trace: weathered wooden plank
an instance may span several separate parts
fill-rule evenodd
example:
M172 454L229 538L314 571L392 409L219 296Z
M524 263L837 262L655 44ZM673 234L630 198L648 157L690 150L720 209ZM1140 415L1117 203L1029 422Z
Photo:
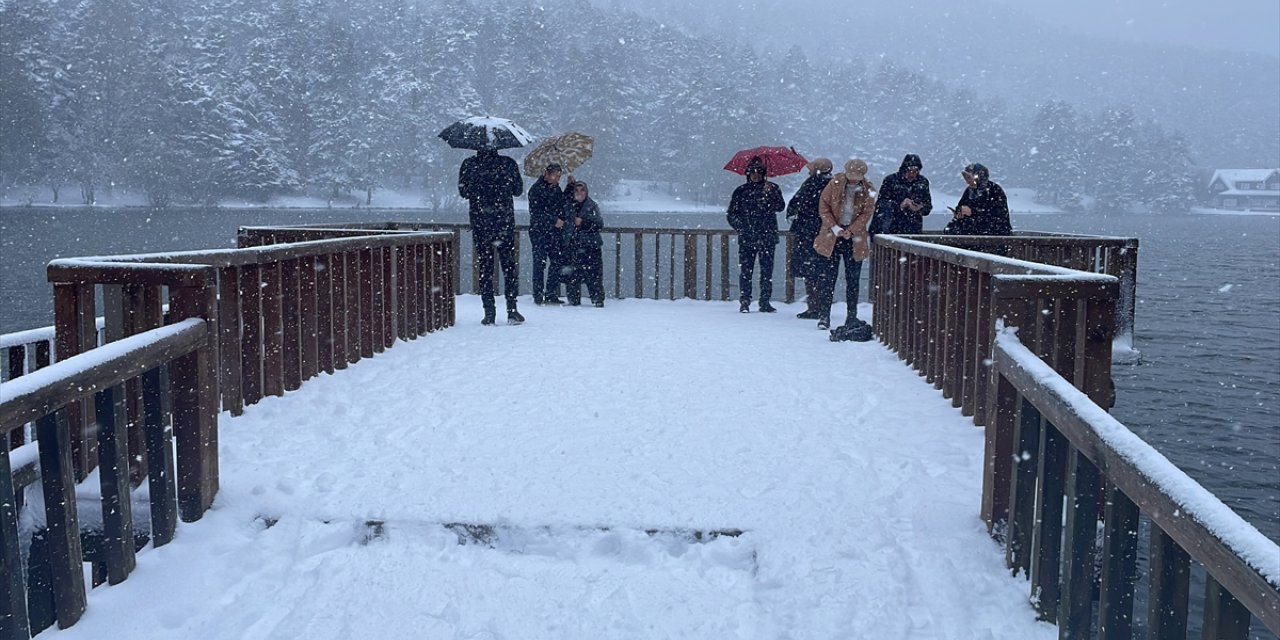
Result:
M85 581L78 518L75 505L75 483L72 459L70 430L68 421L69 409L61 409L37 419L37 437L42 475L42 487L45 504L47 565L57 623L60 628L67 628L79 620L86 608Z
M1133 502L1112 484L1108 483L1104 516L1104 538L1102 556L1102 578L1099 605L1099 637L1104 640L1126 640L1132 637L1133 623L1134 589L1137 579L1137 546L1139 510Z
M1093 606L1094 564L1098 515L1097 495L1100 483L1098 470L1079 450L1073 449L1068 460L1066 538L1064 548L1063 590L1058 616L1060 638L1090 638L1093 630Z
M210 332L201 348L173 361L169 367L173 409L174 435L177 440L177 487L180 515L185 522L197 521L211 505L218 488L217 425L218 406L216 372L216 334ZM215 316L215 289L208 288L172 288L170 300L171 316L175 319L209 319Z
M302 384L301 365L301 342L300 277L298 260L294 259L280 263L281 290L281 320L282 385L285 391L298 390Z
M1061 571L1065 486L1068 460L1070 451L1068 442L1051 422L1043 419L1037 474L1038 498L1035 505L1034 528L1032 542L1030 576L1032 591L1036 596L1034 604L1041 619L1056 623L1061 595Z
M259 265L245 265L240 268L239 287L239 295L241 307L241 386L244 405L251 405L258 402L263 396L263 360L262 283Z
M1151 526L1149 572L1150 582L1147 619L1148 637L1157 640L1185 639L1187 635L1190 592L1190 556L1169 536L1157 526Z
M316 267L316 342L318 371L333 374L335 367L333 346L335 326L333 300L334 283L333 278L332 256L326 254L318 257Z
M262 350L263 370L262 391L265 396L283 396L285 388L284 381L284 348L285 336L283 312L284 307L281 266L278 262L261 265L260 272L262 280Z
M30 636L30 625L27 613L26 586L23 574L22 557L18 532L18 508L9 457L9 448L6 440L0 437L0 639L20 638L24 640Z
M122 386L112 386L97 392L95 398L103 527L102 555L110 584L118 584L124 581L136 565L134 549L130 483L129 478L129 452L126 434L126 414Z
M94 290L92 285L69 284L57 282L54 286L54 304L57 359L62 361L96 347L96 320ZM77 401L73 406L69 407L67 416L71 437L71 454L77 480L83 480L93 468L96 460L96 439L88 436L88 429L92 422L90 403Z
M693 234L683 233L683 298L697 299L698 254L697 245L697 236ZM789 280L787 286L793 288L793 284Z
M1249 610L1232 592L1224 587L1212 574L1206 577L1204 617L1202 628L1202 637L1206 640L1248 640L1251 617Z
M148 478L150 499L151 533L152 545L156 547L162 546L172 540L176 529L177 512L176 508L172 432L169 426L171 416L165 410L161 396L165 393L160 367L142 374L145 445L149 462Z

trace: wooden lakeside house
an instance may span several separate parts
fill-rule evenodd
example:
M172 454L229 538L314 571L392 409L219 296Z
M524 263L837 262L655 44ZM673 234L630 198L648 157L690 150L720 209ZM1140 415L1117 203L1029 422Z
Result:
M1244 211L1280 211L1280 167L1271 169L1218 169L1213 175L1208 186L1211 197L1210 204L1213 208Z

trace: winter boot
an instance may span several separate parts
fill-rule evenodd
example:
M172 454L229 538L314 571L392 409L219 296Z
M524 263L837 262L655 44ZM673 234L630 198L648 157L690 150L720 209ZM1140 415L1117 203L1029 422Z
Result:
M486 308L484 311L484 316L482 320L482 325L494 325L496 318L496 312L494 308Z
M844 326L849 327L855 327L865 323L857 318L857 307L856 303L849 303L847 306L847 317Z
M761 301L759 304L759 311L762 313L775 313L776 309L771 305L769 301Z
M820 330L828 330L830 327L830 321L829 314L824 314L826 315L821 315L818 319L817 328Z
M507 312L507 323L510 325L520 325L526 320L513 305Z
M746 314L750 312L750 300L742 300L740 303L740 313Z
M816 285L812 284L809 278L804 279L806 310L796 315L797 318L809 320L820 319L821 315L815 306L818 296Z

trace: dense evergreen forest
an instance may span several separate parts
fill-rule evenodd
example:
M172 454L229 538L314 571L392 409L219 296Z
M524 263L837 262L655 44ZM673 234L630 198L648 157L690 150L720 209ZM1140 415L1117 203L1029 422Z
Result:
M596 154L584 171L601 192L625 178L667 182L672 193L700 200L720 200L737 179L720 168L735 149L762 144L790 144L809 156L864 157L876 177L895 170L904 153L919 153L936 187L959 189L958 169L969 161L982 161L1004 185L1036 188L1046 202L1101 210L1164 209L1185 205L1193 193L1194 163L1183 137L1139 116L1140 105L1085 112L1059 100L1023 111L881 59L815 60L793 47L787 51L757 51L750 44L695 38L650 19L573 0L547 5L459 0L358 2L327 0L0 0L0 189L38 189L40 201L93 203L99 191L121 185L144 192L153 206L238 200L265 201L274 196L303 193L361 201L378 188L421 191L425 207L450 205L461 152L447 148L435 134L460 116L489 114L512 118L537 136L576 130L596 136Z

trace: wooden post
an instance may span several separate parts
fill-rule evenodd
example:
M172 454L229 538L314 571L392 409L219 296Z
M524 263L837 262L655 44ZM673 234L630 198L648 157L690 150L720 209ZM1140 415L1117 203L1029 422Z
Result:
M713 250L712 235L705 235L705 254L706 258L704 268L704 300L711 301L712 297L713 268L712 266L714 253Z
M1029 574L1034 526L1036 487L1037 474L1040 463L1038 455L1040 451L1041 414L1025 397L1021 402L1014 425L1012 454L1013 468L1010 477L1010 497L1008 533L1006 539L1006 566L1016 575L1021 571Z
M303 381L318 375L318 310L317 257L313 255L301 259L299 263L300 288L299 293L300 333L300 376Z
M730 262L730 234L726 232L721 234L721 245L720 249L721 267L721 301L727 301L731 298Z
M171 541L175 533L177 516L175 498L174 466L172 443L172 432L169 427L170 416L164 411L161 397L164 393L161 377L161 370L157 368L145 373L142 378L145 446L149 463L148 481L150 498L151 538L153 547L163 546Z
M1158 639L1171 638L1186 638L1189 606L1190 584L1190 556L1167 534L1157 526L1152 526L1150 540L1150 581L1147 622L1149 637Z
M62 361L96 347L97 339L94 285L54 283L54 300L56 347L57 360ZM88 431L92 423L92 408L88 402L77 401L68 406L67 418L70 435L71 457L77 483L83 480L96 465L97 449L96 438L89 437Z
M179 511L185 522L197 521L211 505L218 488L217 378L215 366L216 326L212 326L204 347L173 361L170 367L170 380L173 396L174 434L177 439L177 470ZM171 287L170 304L171 316L175 322L189 318L201 318L207 321L214 317L216 291L213 286Z
M683 236L683 298L697 299L697 285L698 265L697 236L686 232Z
M361 318L360 349L361 357L366 358L372 357L375 352L375 342L381 342L380 330L381 318L376 315L375 310L376 301L380 294L381 264L374 261L374 249L366 247L358 253L361 277L360 298L360 314Z
M333 368L337 370L345 369L348 363L346 350L348 326L348 315L347 310L348 302L347 289L349 285L344 253L338 252L329 255L331 280L331 313L332 333L331 348L332 352Z
M65 629L79 620L86 608L86 595L82 552L75 497L75 483L69 422L70 409L62 409L37 420L37 436L45 510L49 572L58 627Z
M395 247L383 247L381 266L382 306L383 310L381 334L386 348L390 348L396 340L395 321L396 316L395 283L394 267L395 263ZM458 280L456 272L450 281L451 285ZM448 260L453 261L453 257L445 256Z
M333 273L332 254L323 254L317 258L316 273L316 331L317 371L331 374L335 371L334 354L334 347Z
M22 565L22 557L18 532L18 509L9 456L8 438L0 437L0 638L29 638L31 629L27 613L26 598L27 594Z
M1066 536L1064 547L1065 554L1062 597L1058 617L1058 624L1063 638L1089 638L1093 633L1093 592L1098 512L1097 494L1100 482L1098 469L1078 450L1073 447L1068 461Z
M281 292L281 309L282 383L283 389L291 391L299 389L302 383L301 366L301 331L300 286L301 280L299 262L296 258L280 262Z
M241 304L241 352L242 394L245 406L259 402L263 396L262 290L259 266L254 264L242 266L240 270L239 295Z
M1206 575L1204 616L1202 637L1206 640L1248 640L1251 615L1247 608L1219 583L1212 575Z
M244 407L242 359L243 355L241 329L242 325L240 313L241 309L240 280L239 269L232 265L218 269L218 282L219 292L218 307L220 382L222 393L222 407L233 415L242 415Z
M360 309L361 291L362 287L367 286L367 281L361 272L357 252L352 250L341 253L346 273L345 302L346 326L344 352L347 363L354 363L360 361L360 340L361 328Z
M260 266L263 286L262 293L263 381L263 394L267 396L284 396L284 333L282 279L280 263L269 263Z
M96 420L99 449L99 471L103 525L102 555L107 572L108 582L113 585L123 582L136 566L129 475L129 454L123 384L98 391L95 395Z

